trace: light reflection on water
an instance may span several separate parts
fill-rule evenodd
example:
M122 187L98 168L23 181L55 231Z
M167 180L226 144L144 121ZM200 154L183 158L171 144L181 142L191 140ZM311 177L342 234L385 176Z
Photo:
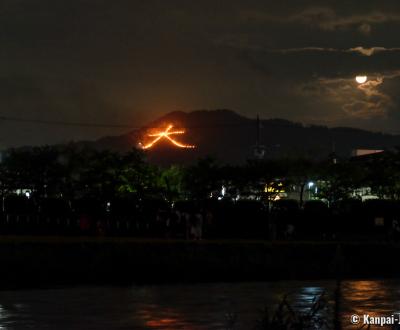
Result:
M288 281L284 282L180 285L89 288L85 287L45 290L0 291L0 330L29 329L128 329L140 330L145 329L170 330L226 330L227 314L237 319L235 329L240 330L252 329L256 320L260 318L260 311L267 307L271 310L287 295L293 309L304 313L308 311L315 297L325 291L329 300L330 309L322 314L332 325L334 304L333 299L336 283L332 281L308 282L295 282ZM400 299L400 281L375 281L342 281L341 286L341 299L340 304L341 322L344 329L358 329L349 322L351 314L390 315L399 309Z
M355 326L350 325L350 316L355 314L360 316L367 314L374 317L377 316L388 316L400 313L400 281L396 280L375 280L371 281L346 281L341 284L342 306L342 317L344 321L342 323L344 329L355 329ZM381 329L393 329L392 325L384 327L375 327Z

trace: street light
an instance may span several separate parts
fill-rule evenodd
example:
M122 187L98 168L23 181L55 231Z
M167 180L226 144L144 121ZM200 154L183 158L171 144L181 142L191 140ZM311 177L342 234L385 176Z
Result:
M308 197L309 201L311 198L311 189L314 185L315 187L315 183L311 181L309 182L308 183L308 189L309 197L308 195L309 199Z

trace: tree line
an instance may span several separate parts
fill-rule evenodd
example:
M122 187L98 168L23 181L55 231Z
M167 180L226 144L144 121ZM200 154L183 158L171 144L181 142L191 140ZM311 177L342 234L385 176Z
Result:
M30 191L33 196L73 199L86 197L104 200L116 198L152 198L163 199L171 202L184 199L204 199L217 196L224 186L231 195L244 196L250 193L260 199L267 201L273 200L280 191L296 190L301 204L310 181L318 182L318 192L314 195L331 203L343 199L354 197L354 191L363 187L369 187L372 193L381 198L388 198L396 200L400 199L400 155L396 152L386 152L377 156L346 160L335 163L330 160L314 161L307 159L252 160L242 165L233 165L221 164L213 158L201 159L191 165L162 167L149 163L143 150L133 149L125 154L109 151L102 151L70 144L61 146L50 146L10 149L3 152L0 167L0 192L3 197L22 189Z

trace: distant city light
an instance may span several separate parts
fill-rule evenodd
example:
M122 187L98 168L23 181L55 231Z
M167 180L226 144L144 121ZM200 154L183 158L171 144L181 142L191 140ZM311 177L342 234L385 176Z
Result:
M221 193L222 196L224 197L226 193L226 187L224 186L222 186Z
M269 183L271 184L266 184L264 188L264 192L267 193L285 193L285 188L284 190L283 183L281 182L278 183L274 182Z
M153 147L157 142L163 138L165 138L169 140L172 144L180 148L184 148L191 149L196 147L193 145L187 145L179 142L170 137L172 136L170 135L180 135L185 133L185 131L184 130L172 131L171 130L173 127L173 125L169 125L164 131L161 131L153 134L149 134L146 136L150 137L154 137L155 139L151 142L142 146L143 149L149 149Z
M309 182L308 185L309 190L310 189L315 185L314 182Z

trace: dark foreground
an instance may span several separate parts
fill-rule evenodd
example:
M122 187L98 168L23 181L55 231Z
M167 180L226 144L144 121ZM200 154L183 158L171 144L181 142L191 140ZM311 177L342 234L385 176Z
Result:
M285 242L249 241L206 241L156 240L123 238L9 237L0 237L0 285L3 289L31 287L47 287L57 285L105 284L120 285L139 283L161 283L254 281L304 279L371 278L399 277L400 265L397 258L400 253L400 244L380 242L307 242L289 241Z

